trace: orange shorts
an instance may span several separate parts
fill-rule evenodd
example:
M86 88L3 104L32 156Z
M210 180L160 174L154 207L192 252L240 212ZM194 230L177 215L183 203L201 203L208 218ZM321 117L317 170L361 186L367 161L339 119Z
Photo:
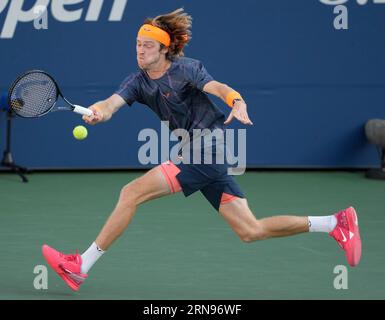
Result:
M172 162L170 161L165 161L159 166L162 172L166 179L171 192L172 193L176 193L182 191L182 188L176 176L182 171ZM237 196L223 192L221 196L220 204L228 203L238 198Z

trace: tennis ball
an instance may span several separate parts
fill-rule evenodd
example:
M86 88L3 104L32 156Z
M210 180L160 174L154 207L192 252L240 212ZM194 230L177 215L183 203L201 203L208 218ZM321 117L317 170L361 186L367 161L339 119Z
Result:
M88 134L88 133L87 129L83 126L79 125L80 126L76 126L73 130L73 136L78 140L82 140L86 138Z

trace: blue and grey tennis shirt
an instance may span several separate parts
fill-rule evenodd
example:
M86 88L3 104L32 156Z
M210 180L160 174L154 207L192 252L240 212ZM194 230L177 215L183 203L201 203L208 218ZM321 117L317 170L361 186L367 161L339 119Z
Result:
M122 83L115 93L122 97L130 107L135 102L146 105L157 114L162 121L168 121L170 130L183 129L187 131L192 139L194 129L224 130L225 115L209 98L203 90L204 86L213 79L199 60L183 57L173 61L166 73L160 79L151 79L144 70L130 74ZM177 165L181 172L176 176L186 197L199 189L215 208L219 208L221 196L223 192L237 196L243 197L242 193L232 176L227 175L228 164L186 164L182 163Z

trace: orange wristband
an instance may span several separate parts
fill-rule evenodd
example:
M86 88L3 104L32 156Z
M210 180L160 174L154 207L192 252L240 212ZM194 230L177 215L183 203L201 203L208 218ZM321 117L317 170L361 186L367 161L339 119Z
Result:
M226 97L226 104L230 107L232 108L233 106L234 99L242 99L241 95L237 92L236 91L232 91L228 93Z

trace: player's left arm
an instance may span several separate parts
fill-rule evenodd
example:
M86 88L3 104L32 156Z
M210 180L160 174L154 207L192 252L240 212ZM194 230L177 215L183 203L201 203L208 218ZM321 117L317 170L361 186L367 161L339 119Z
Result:
M215 95L221 99L233 109L230 114L224 123L227 124L231 122L234 117L244 124L251 125L253 124L248 115L247 110L247 106L241 95L227 85L214 80L212 80L203 86L203 90L207 93Z

